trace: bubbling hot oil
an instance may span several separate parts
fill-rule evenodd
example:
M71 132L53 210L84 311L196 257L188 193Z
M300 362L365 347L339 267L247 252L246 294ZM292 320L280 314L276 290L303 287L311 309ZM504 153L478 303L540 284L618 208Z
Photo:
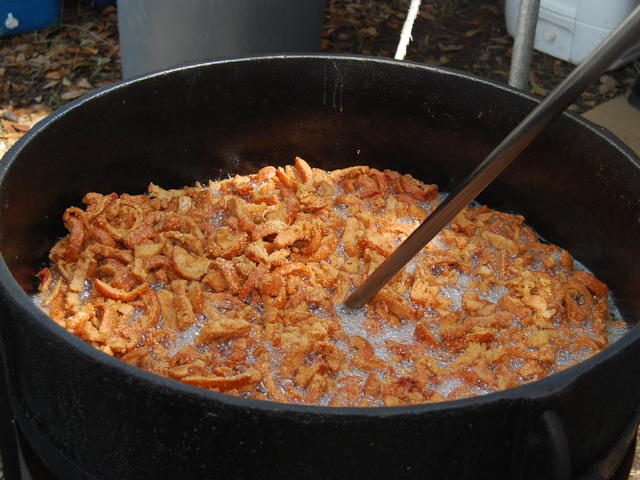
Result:
M344 355L346 360L335 378L336 383L346 378L362 387L371 373L356 367L349 361L356 353L346 338L361 337L371 345L375 357L388 365L389 370L376 372L382 381L387 380L387 372L392 371L399 375L415 368L410 362L404 361L391 350L390 345L398 344L411 347L419 344L415 332L417 320L400 318L397 324L382 320L375 332L367 326L368 306L355 310L337 304L333 311L326 311L317 306L311 306L309 313L322 318L338 318L344 336L333 339L333 343ZM496 304L510 291L504 286L493 286L484 292L475 286L479 277L457 272L455 284L448 284L439 288L439 294L451 301L450 309L456 313L462 310L463 296L470 291L477 294L480 299ZM201 329L209 320L200 314L196 322L177 334L169 343L169 356L173 357L187 346L195 346ZM555 371L580 362L594 353L587 348L576 351L558 349L555 361L550 370ZM432 382L428 387L446 400L455 391L466 384L465 380L454 374ZM619 326L622 317L610 294L609 301L611 319L615 321L607 324L608 339L611 344L624 335L629 328ZM441 368L446 368L456 359L454 354L441 346L429 348L428 353ZM281 368L283 353L269 341L265 341L260 345L268 351L272 369L275 373ZM332 211L343 219L349 218L349 207L335 202L336 198L345 192L339 186L335 192ZM198 349L216 349L224 354L232 351L234 339L207 346L198 345ZM449 245L443 241L442 235L438 234L427 248L442 251L449 250ZM208 221L215 226L224 226L228 214L219 209ZM432 202L420 202L421 207L427 214L446 198L446 194L442 194ZM420 263L424 250L406 265L405 271L413 276ZM93 287L88 281L80 295L81 303L89 302L93 295ZM397 225L417 227L422 219L402 217L396 220ZM286 388L298 388L290 378L281 377L276 380L283 392ZM346 259L350 258L341 237L336 250ZM257 361L253 354L253 349L249 349L245 361L248 367L254 365ZM318 400L318 405L329 405L334 394L325 394ZM509 363L515 371L523 366L523 360L514 357ZM477 395L486 394L493 390L476 385L472 392ZM442 346L440 333L437 327L433 327L431 333ZM155 291L167 288L164 284L159 283L149 286ZM585 266L574 260L575 270L588 271ZM383 401L379 399L368 399L374 407L383 405ZM34 294L33 301L40 306L43 298ZM532 264L529 269L536 271L542 267L538 264ZM592 327L589 322L585 322L584 328L588 333ZM409 295L405 294L406 301L415 308ZM261 305L252 305L261 314ZM518 319L514 317L514 327L519 327ZM157 328L164 326L161 317ZM394 239L394 247L400 242ZM471 207L478 207L477 203Z
M334 312L340 320L341 330L349 337L362 337L372 346L375 357L385 362L396 372L412 368L406 362L398 361L388 347L388 341L404 345L413 346L418 344L415 335L416 321L403 318L398 325L383 321L376 333L372 333L366 324L368 308L352 309L340 304L335 306ZM203 325L209 322L205 316L199 315L196 323L179 332L169 344L169 354L172 358L186 346L196 346L196 341ZM469 275L460 273L456 285L441 288L439 293L452 301L452 310L457 311L461 309L462 296L467 292L474 278ZM607 334L610 345L621 338L630 329L624 322L621 314L612 297L609 293L609 313L613 321L607 324ZM559 370L583 361L593 353L587 348L577 352L562 348L557 351L556 360L551 370ZM448 376L439 383L433 383L428 387L446 399L457 389L465 384L464 380L455 376ZM349 377L350 381L363 385L369 373L354 366L349 362L345 362L335 381ZM446 367L453 359L452 353L443 348L432 348L429 353L441 367ZM262 346L270 352L271 365L275 372L279 369L283 354L269 342L263 342ZM499 285L480 295L480 297L496 304L509 290ZM333 343L349 358L354 355L354 351L345 340L337 339ZM94 289L88 281L79 297L83 303L90 300ZM318 402L319 405L328 405L332 398L332 394L324 394ZM329 316L331 312L326 312L317 307L309 310L316 316ZM293 387L290 379L282 378L278 382L282 389ZM473 394L480 395L492 392L492 390L476 386ZM522 366L522 359L511 359L511 366L515 371ZM256 362L250 351L245 360L248 367ZM584 265L574 260L575 270L589 271ZM42 297L33 294L32 299L39 307L42 303ZM418 259L414 259L407 265L413 270ZM375 400L371 403L375 406L383 406L382 400ZM229 340L225 348L229 351L234 341ZM433 330L434 337L440 341L439 332ZM155 290L165 287L160 284L151 286ZM592 326L586 321L584 328L588 331ZM381 373L380 378L386 381L386 374ZM162 327L163 322L161 317L157 328ZM219 348L219 345L198 348Z

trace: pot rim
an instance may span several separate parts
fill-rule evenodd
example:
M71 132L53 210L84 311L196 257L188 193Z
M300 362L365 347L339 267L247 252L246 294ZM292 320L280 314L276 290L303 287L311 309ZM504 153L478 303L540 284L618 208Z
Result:
M593 368L614 358L640 339L640 329L634 324L626 334L597 354L567 369L548 376L542 379L505 390L464 399L397 407L336 407L290 404L262 400L246 399L193 386L143 370L99 351L54 322L37 306L15 280L0 251L0 295L15 308L20 315L28 315L59 341L70 344L79 354L89 360L97 362L110 369L123 372L154 388L173 390L183 395L185 400L221 404L233 408L252 409L287 415L364 418L373 416L387 418L448 410L457 410L492 403L526 401L540 401L570 387ZM313 54L285 54L281 55L264 55L202 62L160 70L138 76L103 87L60 108L36 124L6 153L0 166L0 186L25 147L43 131L63 118L67 113L110 93L147 80L186 71L207 68L213 68L217 65L262 62L291 62L311 60L342 63L369 63L392 66L399 69L420 70L462 79L486 85L539 104L540 98L504 84L453 69L406 61L359 55ZM607 130L573 113L566 111L562 114L601 138L619 151L640 169L640 159L631 149Z

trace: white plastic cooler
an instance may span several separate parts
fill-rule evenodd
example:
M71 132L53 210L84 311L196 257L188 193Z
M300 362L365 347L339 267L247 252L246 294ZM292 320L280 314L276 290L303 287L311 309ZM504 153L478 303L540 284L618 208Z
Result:
M626 18L640 2L640 0L541 0L534 45L535 49L555 57L578 65L602 40ZM505 14L507 31L513 36L515 32L521 0L505 0ZM611 69L617 68L631 61L640 56L640 44L638 44L612 65Z

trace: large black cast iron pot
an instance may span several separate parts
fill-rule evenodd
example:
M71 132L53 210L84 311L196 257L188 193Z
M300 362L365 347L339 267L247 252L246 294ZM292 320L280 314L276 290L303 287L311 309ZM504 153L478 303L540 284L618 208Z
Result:
M520 479L575 478L592 473L591 467L612 468L632 438L640 396L640 334L637 327L610 348L574 368L519 388L467 400L411 407L356 409L294 406L236 398L199 389L146 373L98 352L50 321L28 298L35 286L34 275L62 228L61 215L66 206L79 203L85 191L142 193L150 181L171 188L232 173L247 173L269 164L287 164L298 154L317 167L330 168L358 164L397 169L450 190L534 105L534 99L506 87L444 69L377 59L300 56L227 61L174 69L110 87L60 110L33 129L5 157L0 168L0 290L4 313L0 321L4 365L16 422L37 454L59 478L143 479L250 478L341 478ZM544 238L565 247L610 285L628 323L640 317L640 176L638 159L614 138L577 117L564 114L479 199L494 208L523 213Z

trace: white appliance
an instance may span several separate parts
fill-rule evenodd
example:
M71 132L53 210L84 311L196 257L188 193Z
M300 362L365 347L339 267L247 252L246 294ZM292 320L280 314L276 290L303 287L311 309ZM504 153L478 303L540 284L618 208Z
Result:
M540 0L539 18L537 23L534 48L552 56L576 64L581 63L596 46L630 14L640 2L640 0ZM505 0L505 14L507 31L513 36L515 33L520 6L520 0ZM640 56L640 43L629 50L617 61L609 69L616 69Z

